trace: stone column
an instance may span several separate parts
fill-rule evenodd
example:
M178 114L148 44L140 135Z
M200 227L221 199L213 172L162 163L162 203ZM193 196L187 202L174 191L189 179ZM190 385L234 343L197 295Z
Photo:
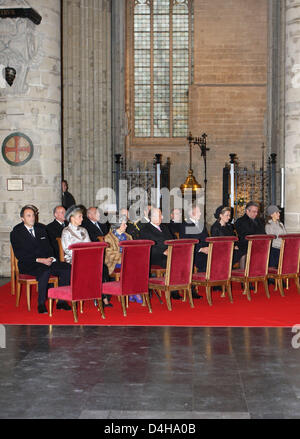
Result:
M60 201L61 159L61 89L60 48L61 44L60 31L60 0L30 0L30 4L24 0L0 0L0 8L30 7L37 11L42 18L41 24L37 25L27 18L0 18L0 65L13 67L16 71L16 76L12 87L2 81L0 92L0 139L3 152L0 161L0 276L10 275L9 254L9 233L14 225L20 222L19 212L22 206L29 203L37 206L40 212L39 219L41 223L49 223L52 217L52 208ZM28 149L28 144L22 134L31 140L33 147L33 155L25 164L17 163L27 157L29 152L9 152L4 147L7 137L12 136L8 144L12 150L24 146ZM18 184L12 190L8 190L8 184Z
M87 206L95 205L97 191L102 187L111 186L112 176L111 128L111 0L63 0L63 66L64 106L63 129L64 167L64 177L68 180L70 191L74 196L77 203Z
M285 105L285 222L288 232L300 232L300 0L286 0L286 82Z

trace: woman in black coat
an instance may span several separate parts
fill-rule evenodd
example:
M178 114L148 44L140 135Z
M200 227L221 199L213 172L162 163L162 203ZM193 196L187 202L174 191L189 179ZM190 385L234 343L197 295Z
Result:
M231 217L231 208L229 207L219 206L216 210L214 215L216 219L215 223L211 226L211 237L222 236L236 236L233 225L229 222ZM239 261L241 257L241 253L236 245L235 245L233 256L233 264Z

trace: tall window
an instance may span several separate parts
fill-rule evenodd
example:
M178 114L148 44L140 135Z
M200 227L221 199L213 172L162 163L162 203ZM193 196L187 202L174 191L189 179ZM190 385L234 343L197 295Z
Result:
M177 138L186 137L188 132L188 90L192 80L192 0L129 0L131 11L130 17L131 21L130 29L131 33L132 48L130 57L131 81L130 93L133 137L138 138Z

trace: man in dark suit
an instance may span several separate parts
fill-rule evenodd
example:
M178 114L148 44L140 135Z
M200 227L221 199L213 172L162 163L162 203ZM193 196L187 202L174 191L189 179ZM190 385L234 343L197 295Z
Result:
M70 285L70 279L71 267L69 264L57 262L53 254L53 250L49 241L45 226L39 223L35 224L35 213L33 209L25 206L20 213L23 224L15 227L10 235L11 242L15 255L18 260L18 265L20 273L35 276L38 282L38 313L47 313L45 302L47 298L48 280L51 275L58 276L60 286ZM65 301L58 301L57 305L57 309L61 309L70 310L71 308Z
M173 237L173 239L177 239L178 235L180 236L180 233L182 225L182 213L181 209L175 208L173 209L172 210L170 216L170 222L168 225L170 231Z
M199 272L205 272L206 270L208 250L208 243L204 240L209 236L205 225L201 219L201 211L200 207L196 204L192 204L188 210L188 215L187 220L182 223L180 233L180 239L196 239L200 242L195 245L194 254L194 262Z
M60 205L61 206L56 206L53 210L54 220L46 226L47 233L52 247L54 252L54 257L55 257L58 262L59 260L59 247L56 238L61 237L62 232L64 228L68 225L68 223L65 219L65 215L66 211L64 207Z
M235 228L239 237L238 246L242 256L240 260L240 268L244 269L245 267L246 256L248 247L248 241L244 238L248 235L265 234L265 226L262 220L258 218L259 209L259 205L252 201L246 204L245 213L242 217L238 218L235 224Z
M160 209L156 208L151 208L149 215L150 222L143 225L143 226L140 232L140 239L151 240L156 243L151 247L150 260L150 265L157 265L166 269L168 249L168 246L163 243L167 240L172 240L173 238L166 224L162 224L162 214ZM171 298L180 300L182 298L176 290L171 293Z
M101 223L100 220L100 214L99 210L95 207L89 207L87 210L87 215L84 219L82 223L82 227L84 227L88 232L90 238L92 242L94 242L98 241L98 236L105 236L109 231L107 223Z
M62 190L62 203L63 207L67 210L71 206L76 204L75 200L73 196L68 190L68 183L66 180L62 180L61 188Z
M166 267L167 259L167 252L168 246L164 244L164 240L172 240L173 238L168 228L165 224L162 224L162 214L160 209L156 208L151 208L149 215L150 222L144 225L140 233L140 239L152 240L156 243L151 247L151 254L150 259L151 265L158 265L164 268Z

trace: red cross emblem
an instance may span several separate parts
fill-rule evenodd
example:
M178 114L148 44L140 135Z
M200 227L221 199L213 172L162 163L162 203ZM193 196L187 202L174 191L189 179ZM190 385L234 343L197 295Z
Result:
M7 163L11 164L16 166L21 165L29 161L32 156L33 152L33 146L31 141L28 137L23 134L16 133L9 136L4 140L2 148L2 153L3 157Z

